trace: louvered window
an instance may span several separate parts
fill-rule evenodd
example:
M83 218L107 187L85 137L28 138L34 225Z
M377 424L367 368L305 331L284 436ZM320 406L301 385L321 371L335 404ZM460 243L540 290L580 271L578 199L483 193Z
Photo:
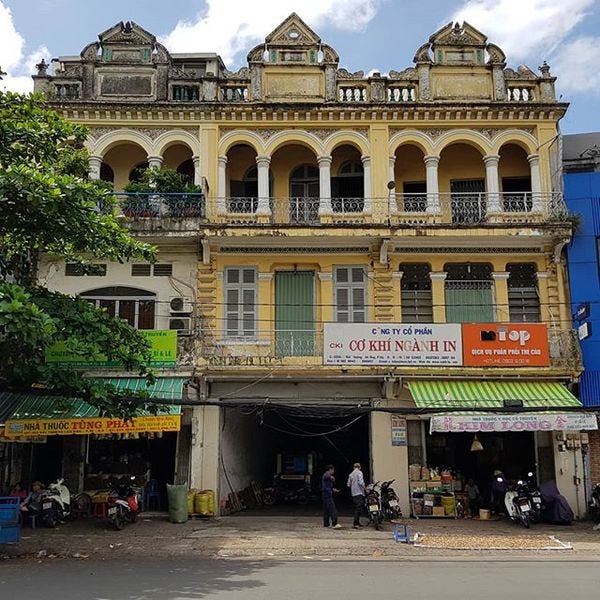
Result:
M459 264L446 264L444 270L448 273L445 281L446 319L448 323L490 323L495 321L494 290L492 276L492 265L485 263L463 263Z
M256 268L226 268L225 273L225 328L226 336L230 338L243 338L254 337L256 333L257 274Z
M536 269L536 265L531 263L513 263L506 266L509 273L508 286L509 314L510 321L514 323L521 322L540 322L540 304L537 287Z
M171 276L173 272L173 265L170 263L157 263L153 265L144 263L137 264L132 264L131 269L131 275L134 276Z
M107 264L100 264L96 263L88 267L79 263L65 263L65 276L83 276L87 275L94 276L106 276L107 270Z
M431 288L430 267L427 263L421 263L411 264L405 263L400 265L400 271L402 272L401 285L401 300L402 322L407 323L433 323L432 291Z
M337 267L334 272L336 321L340 323L346 323L350 322L359 323L365 322L366 318L366 285L365 267Z

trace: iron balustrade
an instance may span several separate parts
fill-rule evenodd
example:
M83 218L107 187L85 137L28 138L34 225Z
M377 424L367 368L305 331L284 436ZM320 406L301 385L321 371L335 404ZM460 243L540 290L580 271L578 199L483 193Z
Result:
M435 224L470 225L491 223L508 225L529 223L540 224L547 222L568 220L569 215L561 193L534 193L526 191L522 192L490 193L485 192L449 193L393 193L386 198L340 197L325 198L307 197L270 198L246 197L228 197L217 201L217 214L209 213L209 218L215 217L218 222L257 223L276 225L317 225L327 223L387 222L396 225Z
M137 193L115 193L117 203L122 214L130 218L206 218L206 203L204 193Z

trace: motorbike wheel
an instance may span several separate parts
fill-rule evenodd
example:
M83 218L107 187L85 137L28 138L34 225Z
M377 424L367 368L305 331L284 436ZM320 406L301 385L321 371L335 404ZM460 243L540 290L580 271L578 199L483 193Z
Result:
M264 505L269 506L273 506L275 503L275 495L272 491L263 490L263 501Z
M114 516L111 521L112 526L119 531L124 528L125 524L126 515L124 515L122 510L119 506Z
M44 519L44 521L45 525L49 528L56 528L57 523L55 517L52 513L51 515L47 515Z
M374 518L375 529L378 530L378 531L382 529L382 527L383 515L379 515Z
M530 519L529 515L525 514L521 514L520 517L521 522L525 528L530 528Z
M137 521L138 511L130 511L128 515L129 521L132 523L136 523Z

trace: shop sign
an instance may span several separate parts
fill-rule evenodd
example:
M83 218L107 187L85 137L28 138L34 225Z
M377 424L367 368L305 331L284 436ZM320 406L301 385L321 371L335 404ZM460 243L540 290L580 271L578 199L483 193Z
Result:
M103 417L93 418L17 420L6 420L4 436L9 439L24 437L28 438L49 435L71 435L136 433L151 432L175 432L180 430L180 415L155 415L150 416L139 416L127 421L120 419Z
M462 338L464 358L464 366L489 367L518 367L549 366L548 330L546 324L519 323L515 324L501 323L492 323L488 324L462 324Z
M30 436L32 437L23 436L7 437L4 431L4 427L0 427L0 443L9 443L7 442L15 443L47 443L47 436Z
M437 432L516 432L530 431L598 430L598 423L595 413L573 413L532 413L510 414L475 414L463 415L445 414L432 416L430 422L430 433Z
M372 366L389 365L416 366L460 366L462 362L461 324L392 324L370 323L324 323L324 338L323 359L325 365L368 365Z
M140 330L139 332L147 339L151 346L151 359L148 365L154 367L166 367L176 365L177 355L177 330ZM90 360L78 355L68 352L64 342L58 342L46 350L46 362L54 364L58 366L81 367L119 367L120 365L114 361L109 361L104 357L100 356L97 360Z
M395 415L391 415L391 434L392 446L407 446L407 428L406 419L402 417Z

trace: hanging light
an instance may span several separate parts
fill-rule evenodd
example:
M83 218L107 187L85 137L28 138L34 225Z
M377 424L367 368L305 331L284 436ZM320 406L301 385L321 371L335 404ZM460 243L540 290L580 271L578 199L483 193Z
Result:
M476 434L475 433L471 446L470 451L473 452L483 451L484 449Z

